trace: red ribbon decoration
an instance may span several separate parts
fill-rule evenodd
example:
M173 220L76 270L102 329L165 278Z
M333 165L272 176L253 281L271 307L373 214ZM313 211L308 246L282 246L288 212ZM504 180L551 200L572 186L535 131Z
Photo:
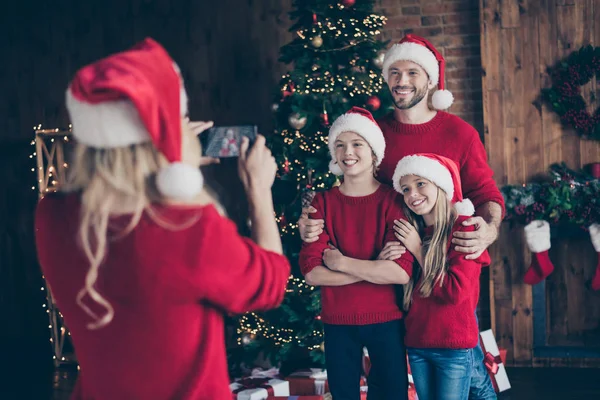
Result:
M245 390L259 388L266 389L268 393L268 396L274 396L274 388L266 383L271 379L269 378L248 378L244 378L236 382L242 385L242 387L231 392L235 396L232 398L237 399L237 394Z
M489 372L495 375L498 371L499 370L499 366L502 362L500 355L496 356L492 355L490 352L486 352L484 359L484 362L485 366Z

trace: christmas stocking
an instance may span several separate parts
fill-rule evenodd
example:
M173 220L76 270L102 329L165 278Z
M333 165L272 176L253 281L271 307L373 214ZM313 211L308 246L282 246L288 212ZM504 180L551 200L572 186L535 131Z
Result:
M532 261L530 266L526 272L523 280L527 284L534 285L539 283L552 273L554 267L549 257L548 252L551 246L550 239L550 227L548 222L543 220L535 220L529 224L524 228L526 241L532 254Z
M598 255L598 265L597 263L595 274L592 280L592 285L593 290L600 290L600 224L594 223L589 228L590 237L594 248Z

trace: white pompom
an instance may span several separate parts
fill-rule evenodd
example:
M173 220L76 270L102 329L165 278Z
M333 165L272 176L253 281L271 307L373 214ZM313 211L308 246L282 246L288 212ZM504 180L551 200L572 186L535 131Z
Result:
M180 162L174 162L162 168L158 173L156 179L156 184L158 189L161 194L172 199L183 200L190 200L201 192L203 185L203 176L199 168Z
M343 172L338 163L333 160L329 162L329 170L335 175L339 176L343 175Z
M473 203L468 199L463 199L463 201L454 203L454 206L459 215L466 216L471 216L475 213L475 209Z
M530 223L526 225L524 229L526 241L531 252L538 253L549 250L551 248L550 233L550 226L548 222L544 220L535 220Z
M447 90L437 90L432 97L432 103L434 108L438 110L444 110L448 108L452 105L454 98L451 92Z

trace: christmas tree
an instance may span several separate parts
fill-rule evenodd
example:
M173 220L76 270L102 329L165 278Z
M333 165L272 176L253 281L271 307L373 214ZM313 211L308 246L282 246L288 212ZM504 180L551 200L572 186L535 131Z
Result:
M324 365L323 327L320 318L319 289L306 284L298 268L298 254L301 247L297 224L303 206L309 204L315 191L325 190L338 183L336 176L328 172L329 154L327 139L329 123L355 105L371 110L376 117L390 111L392 102L381 74L385 44L378 39L386 20L383 16L373 14L373 0L295 0L290 15L294 23L290 30L296 34L295 39L281 48L280 61L293 65L293 69L282 77L273 106L276 130L270 139L270 146L279 166L278 176L272 190L285 253L293 267L285 300L279 309L263 313L248 313L237 320L237 347L229 352L232 364L251 363L260 354L284 370Z

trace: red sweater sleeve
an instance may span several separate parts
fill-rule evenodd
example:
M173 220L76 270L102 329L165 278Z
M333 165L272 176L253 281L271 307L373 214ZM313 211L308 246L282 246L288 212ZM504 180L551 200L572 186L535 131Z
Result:
M201 223L196 225L201 236L196 254L191 257L197 261L196 265L188 265L192 270L192 277L195 286L199 287L204 299L232 313L242 313L254 310L262 310L276 307L282 302L290 271L290 266L287 257L265 250L249 239L239 235L234 223L214 212L202 218Z
M505 211L504 199L493 178L493 172L488 163L485 149L476 131L474 131L473 139L468 149L465 153L460 172L463 192L464 197L470 199L476 208L488 202L494 202L499 204L502 208L503 216Z
M443 303L447 303L456 305L473 298L473 291L478 289L480 274L482 266L489 265L490 259L487 249L480 257L474 260L467 260L464 253L457 252L452 245L448 255L448 270L441 287L438 282L434 287L431 296ZM464 231L475 231L474 226L461 227L457 230Z
M386 232L385 236L384 245L389 242L397 242L398 240L395 236L394 224L394 220L406 219L404 214L400 209L394 212L391 216L387 218L386 225ZM398 265L406 271L409 277L412 277L413 269L413 264L415 259L412 253L407 251L399 258L394 260Z
M319 237L317 241L310 243L303 242L299 257L299 264L301 273L305 276L316 267L324 265L323 258L323 253L329 246L330 238L327 229L327 225ZM323 193L317 193L312 202L312 206L318 211L309 215L311 219L325 219L324 208L325 207Z

